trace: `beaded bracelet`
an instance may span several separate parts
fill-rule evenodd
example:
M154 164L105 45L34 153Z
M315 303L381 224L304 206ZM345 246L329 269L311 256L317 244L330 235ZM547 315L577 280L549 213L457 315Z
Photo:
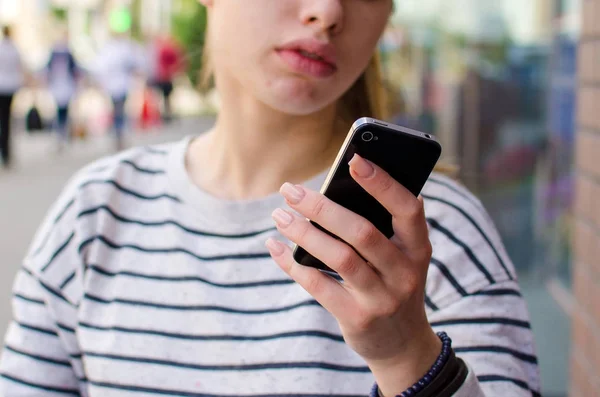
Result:
M413 397L417 396L419 392L432 383L435 378L437 377L448 361L452 353L452 340L444 331L436 334L442 342L442 350L436 361L425 375L411 387L396 397ZM377 393L373 393L372 395L377 395L382 396L377 385L373 386L377 389Z

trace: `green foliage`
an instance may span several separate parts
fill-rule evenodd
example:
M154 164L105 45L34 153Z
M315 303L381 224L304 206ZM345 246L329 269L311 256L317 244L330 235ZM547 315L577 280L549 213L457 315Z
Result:
M63 8L55 7L54 6L51 8L51 12L55 19L59 21L63 22L67 20L67 10Z
M143 0L133 0L130 5L130 9L132 10L131 33L132 39L139 41L144 41L144 36L142 32L141 21L141 9L143 6Z
M207 9L196 0L178 0L175 9L179 11L173 14L172 33L175 38L184 48L186 52L188 67L188 75L194 85L199 87L202 65L202 60L205 41L205 36L207 25Z

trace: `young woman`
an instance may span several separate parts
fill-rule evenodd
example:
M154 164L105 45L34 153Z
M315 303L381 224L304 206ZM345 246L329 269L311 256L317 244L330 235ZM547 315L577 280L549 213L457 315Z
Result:
M354 118L377 114L375 48L394 6L390 0L253 0L251 6L235 0L202 0L209 10L209 63L222 99L222 108L215 127L207 133L172 144L136 149L96 163L76 175L43 223L15 283L13 304L14 316L0 365L4 397L28 395L143 396L321 396L330 395L539 396L539 378L531 331L513 267L488 216L475 198L444 175L434 175L418 201L377 167L358 157L351 160L352 177L392 212L396 235L389 241L362 218L326 200L318 190ZM343 281L292 262L290 243L297 242L338 272ZM344 239L353 249L308 225L307 216ZM453 341L453 350L448 347L449 340L438 332L445 330Z

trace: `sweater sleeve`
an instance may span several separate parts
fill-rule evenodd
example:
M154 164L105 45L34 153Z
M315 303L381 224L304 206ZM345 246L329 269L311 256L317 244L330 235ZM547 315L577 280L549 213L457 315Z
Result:
M436 331L445 330L451 336L456 354L463 359L469 368L469 374L466 381L455 395L456 397L509 396L519 397L539 395L539 378L537 358L525 303L518 292L518 284L513 281L508 281L483 288L436 312L430 316L430 322Z
M481 203L463 187L448 178L434 175L423 192L433 251L427 279L425 303L429 321L435 332L445 331L452 339L455 352L468 366L469 374L461 388L455 393L455 397L497 397L504 396L519 397L540 396L540 376L527 306L521 294L514 266L490 217Z
M81 357L75 334L82 275L82 261L77 249L79 242L79 233L76 227L77 202L75 197L76 181L65 190L41 225L14 283L12 299L12 321L8 328L0 358L0 395L4 397L31 396L74 396L85 395L85 379Z
M73 367L77 364L77 356L69 354L65 341L66 326L57 321L48 303L50 297L47 290L40 284L40 280L23 268L17 277L12 300L13 318L6 335L4 348L0 360L0 394L4 397L29 396L80 396L80 382Z

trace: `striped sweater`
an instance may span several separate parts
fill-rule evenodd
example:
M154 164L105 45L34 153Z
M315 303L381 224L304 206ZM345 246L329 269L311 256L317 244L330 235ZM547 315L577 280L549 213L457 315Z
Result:
M74 175L38 231L14 284L13 315L0 361L0 395L5 396L240 396L367 396L375 380L362 358L345 344L336 320L272 261L263 245L267 237L279 237L269 214L284 202L279 194L252 201L228 201L215 198L197 188L189 179L183 162L190 138L175 143L135 149L97 162ZM469 378L457 396L539 396L539 375L527 310L520 293L514 269L495 228L480 202L455 182L434 174L423 191L433 250L424 304L435 331L445 330L453 339L456 352L470 366ZM325 178L325 173L306 183L317 190Z

